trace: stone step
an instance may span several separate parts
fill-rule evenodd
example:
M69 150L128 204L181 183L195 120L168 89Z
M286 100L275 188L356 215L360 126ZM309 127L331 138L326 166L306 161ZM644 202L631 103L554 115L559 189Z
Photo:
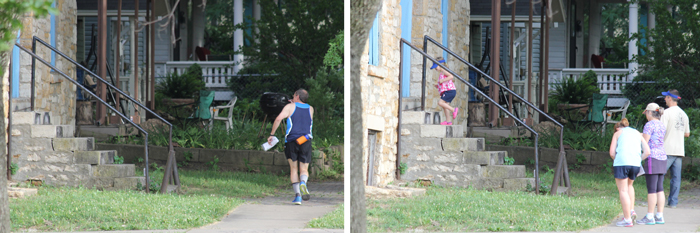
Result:
M94 138L90 137L84 138L57 138L53 139L53 147L55 151L92 151L95 147L94 142Z
M420 125L420 131L421 129L420 137L445 138L464 138L464 127L461 125L453 125L449 126L443 125Z
M135 164L106 164L104 165L94 165L92 171L93 169L93 176L97 178L110 178L129 177L135 175Z
M402 107L401 109L405 111L407 110L411 111L415 111L420 110L421 106L421 99L417 97L406 97L402 98Z
M477 178L479 179L470 180L463 183L465 184L461 186L465 187L470 186L475 189L487 189L491 190L504 188L503 187L504 183L504 179L500 178Z
M28 112L12 112L12 125L51 125L51 122L54 122L53 117L50 112L32 111ZM45 117L48 116L48 119Z
M430 125L437 124L438 124L438 126L441 121L433 118L437 115L435 114L439 115L439 112L421 111L404 111L403 110L402 115L401 123L405 125L406 124L423 124Z
M482 167L482 177L487 178L502 178L500 179L509 178L525 178L525 165L489 165Z
M103 150L99 151L74 151L74 163L79 164L104 165L105 164L113 164L115 155L117 155L117 151L113 150Z
M8 187L8 197L11 198L22 198L32 196L37 194L38 190L35 188L22 188L12 187Z
M34 138L73 138L75 130L75 126L71 125L31 125L31 137Z
M419 188L415 188L403 187L392 185L388 185L385 187L365 186L365 197L368 198L378 199L387 198L401 198L419 196L426 194L426 189Z
M483 151L485 148L485 140L482 138L443 138L442 141L442 147L443 151Z
M503 165L504 159L507 155L507 151L464 151L463 154L463 162L470 164L477 164L486 166L487 165Z
M510 179L504 179L504 183L503 187L505 190L512 191L523 191L527 189L528 185L529 184L531 188L534 188L536 184L535 183L535 178L512 178Z
M138 188L136 187L140 187L145 188L146 182L146 180L144 176L132 176L130 177L124 177L114 178L114 182L113 186L115 189L124 190L134 190Z

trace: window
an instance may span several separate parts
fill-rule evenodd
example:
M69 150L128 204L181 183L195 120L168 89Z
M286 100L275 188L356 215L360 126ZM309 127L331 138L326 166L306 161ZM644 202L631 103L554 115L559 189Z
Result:
M369 33L369 64L374 66L378 66L379 64L379 28L378 24L379 20L379 14L378 12L376 17L375 17L373 25Z

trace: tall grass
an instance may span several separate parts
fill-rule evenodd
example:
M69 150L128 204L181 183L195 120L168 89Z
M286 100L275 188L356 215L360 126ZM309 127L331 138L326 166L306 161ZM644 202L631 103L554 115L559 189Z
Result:
M340 204L336 209L320 218L315 218L310 221L307 225L307 227L312 228L338 229L344 229L344 204Z

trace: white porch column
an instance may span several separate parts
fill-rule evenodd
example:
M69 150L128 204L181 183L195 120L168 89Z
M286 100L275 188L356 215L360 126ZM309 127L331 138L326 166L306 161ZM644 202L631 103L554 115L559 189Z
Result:
M590 14L589 27L589 47L588 56L584 59L587 59L590 68L594 67L593 66L590 61L590 58L592 54L600 55L600 41L602 32L601 21L601 17L600 6L597 1L590 1L590 9L589 16Z
M259 20L260 20L261 13L261 9L259 4L259 0L254 0L253 5L253 17L256 21ZM254 25L256 36L259 32L259 30L257 25ZM258 40L256 37L256 42L258 42Z
M638 4L630 1L629 10L629 35L631 38L632 34L639 32L638 31ZM638 54L637 40L636 39L629 41L628 54L628 58L631 59ZM635 62L629 62L629 69L631 72L631 77L635 77L637 74L638 64Z
M195 47L200 45L200 47L204 45L204 38L205 24L206 16L204 11L204 7L202 7L202 0L195 0L191 3L193 8L192 11L193 33L193 41L192 45ZM195 58L196 60L196 55Z
M234 0L234 25L238 24L243 23L243 0ZM234 36L233 47L234 51L238 51L243 45L243 29L238 29L234 31ZM238 72L242 67L242 61L244 60L244 56L241 54L235 54L234 57L234 61L236 64L234 67L234 73L238 73Z

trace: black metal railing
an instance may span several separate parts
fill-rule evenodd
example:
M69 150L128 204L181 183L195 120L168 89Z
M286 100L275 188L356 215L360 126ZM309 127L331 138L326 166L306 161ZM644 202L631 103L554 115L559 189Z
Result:
M489 101L495 106L502 110L516 121L522 125L535 135L534 143L535 145L535 170L534 174L535 178L535 189L536 193L539 193L539 157L538 144L539 134L520 119L516 117L497 102L460 76L453 71L441 64L434 58L427 54L427 41L430 40L437 45L452 55L458 58L463 62L479 72L493 81L493 79L460 57L458 56L448 49L426 36L426 40L424 42L424 51L419 49L404 39L400 39L400 64L403 60L404 51L403 46L405 44L421 54L424 60L423 65L423 72L421 104L422 111L424 110L425 104L425 87L426 83L425 74L425 66L428 59L438 65L443 69L453 75L455 79L459 80ZM398 130L400 133L401 123L401 109L399 109L399 125ZM402 69L399 70L399 82L402 82ZM399 85L399 93L401 93L401 83ZM399 106L401 106L401 98L399 98ZM509 90L499 83L497 83L501 86L508 90ZM526 103L522 97L518 96L522 100ZM400 155L400 144L398 148ZM563 134L563 125L562 127L562 136ZM399 67L403 65L401 63Z
M168 125L170 131L169 136L169 150L168 163L171 163L170 158L174 156L174 151L172 141L172 124L161 117L153 111L121 90L94 73L57 49L34 35L32 45L32 51L30 51L19 44L14 44L23 51L32 56L32 63L31 86L32 92L31 99L32 111L34 111L35 93L35 76L36 60L38 60L74 84L103 104L118 115L121 119L137 128L144 136L144 152L145 166L144 173L146 180L145 190L149 193L150 184L148 150L148 132L138 125L134 123L131 119L122 113L82 85L48 62L35 54L37 41L54 52L67 60L94 77L126 98L147 111ZM166 168L166 173L164 176L164 180L161 186L161 192L164 192L168 183L167 178L169 175ZM175 183L179 183L179 176L176 169L173 171Z

